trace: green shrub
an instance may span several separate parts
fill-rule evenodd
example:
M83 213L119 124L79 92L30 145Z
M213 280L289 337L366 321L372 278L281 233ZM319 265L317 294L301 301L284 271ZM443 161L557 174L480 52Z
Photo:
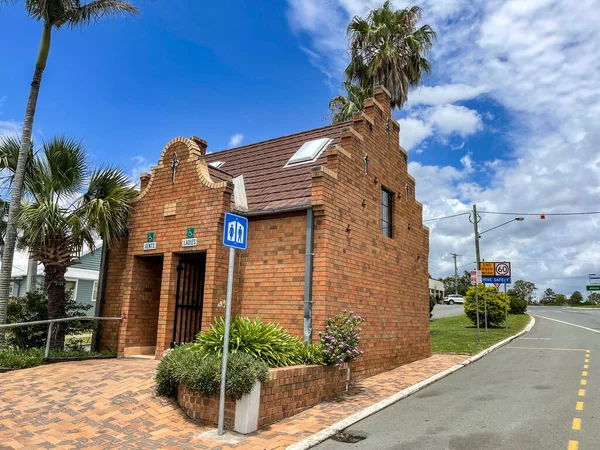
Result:
M432 312L437 301L434 295L430 294L429 297L429 303L430 315L430 319L432 316Z
M46 320L48 319L48 299L43 291L36 292L28 292L24 297L11 299L8 304L7 315L8 323L17 323ZM48 325L39 325L35 326L12 328L7 335L7 341L9 345L17 346L24 349L31 348L39 348L44 347L47 335ZM69 291L67 291L66 306L66 317L73 317L84 316L86 312L92 306L77 302L72 299ZM60 327L66 327L66 334L85 332L92 330L92 321L74 322L61 323Z
M157 372L155 377L157 394L175 398L180 384L208 396L219 392L221 380L221 371L222 359L215 355L204 355L200 352L192 349L192 345L186 345L177 348L165 355L158 365ZM256 381L266 382L269 375L268 368L265 364L246 354L240 352L229 355L227 367L226 393L237 399L251 391Z
M264 324L260 318L252 320L246 317L238 317L231 323L229 347L230 355L238 352L245 353L264 363L270 367L280 367L301 364L305 362L307 355L314 354L314 348L307 352L302 341L298 338L289 334L286 330L274 323ZM191 347L194 350L204 355L215 355L221 357L223 348L224 330L224 318L216 318L209 331L199 333Z
M306 343L299 347L299 352L302 364L313 365L325 365L321 344L310 344Z
M8 346L0 351L0 367L16 369L22 369L42 365L44 357L44 349L36 348L23 349L15 346ZM84 356L88 357L114 355L114 352L92 353L88 351L64 351L55 349L51 349L49 353L49 358L60 358L79 357Z
M362 330L361 326L364 320L360 315L354 315L354 311L344 311L343 313L327 319L325 331L318 334L321 340L323 359L326 364L340 367L345 363L351 361L364 353L357 348L360 342L359 334Z
M512 314L525 314L528 304L527 306L527 301L524 300L516 297L513 297L509 296L509 313Z
M504 294L498 292L493 286L486 287L487 311L487 318L488 326L499 326L505 321L505 309ZM465 313L471 320L476 325L476 312L475 289L472 285L467 291L465 298L464 309ZM483 284L478 285L479 303L479 311L480 325L485 324L484 305L484 293Z

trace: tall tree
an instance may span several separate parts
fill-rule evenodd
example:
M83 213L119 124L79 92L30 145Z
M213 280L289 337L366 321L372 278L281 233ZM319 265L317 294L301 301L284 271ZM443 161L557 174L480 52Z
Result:
M1 199L0 200L0 258L4 250L5 241L4 241L6 229L6 216L8 212L8 203Z
M568 303L571 305L575 305L579 304L583 301L583 297L580 291L574 291L570 297L569 296Z
M84 27L106 16L116 16L128 14L138 14L138 9L128 0L95 0L84 3L80 0L23 0L24 6L30 18L42 24L42 35L26 108L20 145L18 160L15 169L6 229L5 245L0 272L0 324L6 323L6 316L10 279L17 234L16 224L22 200L27 154L31 145L31 138L37 101L43 74L47 63L51 42L52 31L64 27L77 28ZM4 330L0 330L0 348L4 341ZM0 4L12 3L17 0L0 0Z
M547 288L544 292L542 298L541 297L540 303L545 304L554 304L554 303L556 299L556 294L553 290L552 288Z
M457 292L460 295L464 296L471 285L470 282L470 278L471 276L469 271L464 271L462 276L458 277L455 284L455 280L454 276L450 276L443 279L445 294L452 294ZM456 284L459 287L456 290Z
M65 294L65 274L68 267L78 263L81 252L85 247L94 250L98 240L102 239L107 246L126 233L128 216L131 201L137 194L125 173L115 167L90 168L86 161L85 150L81 143L65 137L57 137L43 144L43 154L30 158L25 170L25 193L17 223L20 234L18 242L20 248L27 248L31 256L44 265L45 287L48 298L48 319L65 318L66 299ZM0 144L0 162L2 155L15 150L4 139ZM64 327L61 327L53 341L53 345L62 346L64 339ZM16 166L1 167L15 173Z
M513 288L509 290L508 294L512 297L518 298L524 300L530 305L533 301L534 296L537 289L534 283L528 281L522 280L516 280L514 284L513 283Z
M418 86L421 82L423 75L431 72L431 64L424 56L431 48L436 35L432 28L428 25L417 26L422 14L422 9L416 6L398 10L393 9L391 1L386 0L381 7L371 11L366 18L355 16L347 28L349 43L350 61L345 71L346 79L356 86L366 90L371 95L375 86L382 85L391 93L392 107L401 108L408 98L409 87ZM348 101L351 94L346 85Z
M566 296L563 294L559 294L561 293L554 295L554 299L552 303L549 303L554 305L561 306L567 304L568 300Z
M590 294L589 293L587 300L587 302L598 305L600 305L600 293L594 292Z

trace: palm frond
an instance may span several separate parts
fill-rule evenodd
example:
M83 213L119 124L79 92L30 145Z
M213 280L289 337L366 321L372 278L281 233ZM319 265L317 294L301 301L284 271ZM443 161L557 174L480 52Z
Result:
M67 22L70 27L79 27L84 26L99 20L104 17L109 17L124 16L128 14L137 15L140 13L137 7L130 2L125 0L95 0L82 5L80 0L72 0L73 4L73 8L69 12Z

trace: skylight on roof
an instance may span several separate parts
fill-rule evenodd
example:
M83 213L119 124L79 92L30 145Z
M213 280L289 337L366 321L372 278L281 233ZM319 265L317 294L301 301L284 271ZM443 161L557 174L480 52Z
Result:
M314 162L320 155L324 149L333 139L327 138L323 138L306 142L296 151L294 155L290 158L285 167L301 164L309 162Z
M215 168L219 168L226 163L222 161L213 161L215 162L210 162L209 165Z

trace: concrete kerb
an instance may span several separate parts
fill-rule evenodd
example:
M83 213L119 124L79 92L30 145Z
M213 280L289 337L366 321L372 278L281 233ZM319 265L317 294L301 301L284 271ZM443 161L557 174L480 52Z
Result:
M348 417L334 424L310 437L291 445L286 448L286 450L305 450L315 446L329 438L335 434L399 401L419 391L429 385L445 377L478 360L497 349L509 343L513 340L530 331L536 322L532 315L531 320L524 330L492 346L456 365L395 394Z

